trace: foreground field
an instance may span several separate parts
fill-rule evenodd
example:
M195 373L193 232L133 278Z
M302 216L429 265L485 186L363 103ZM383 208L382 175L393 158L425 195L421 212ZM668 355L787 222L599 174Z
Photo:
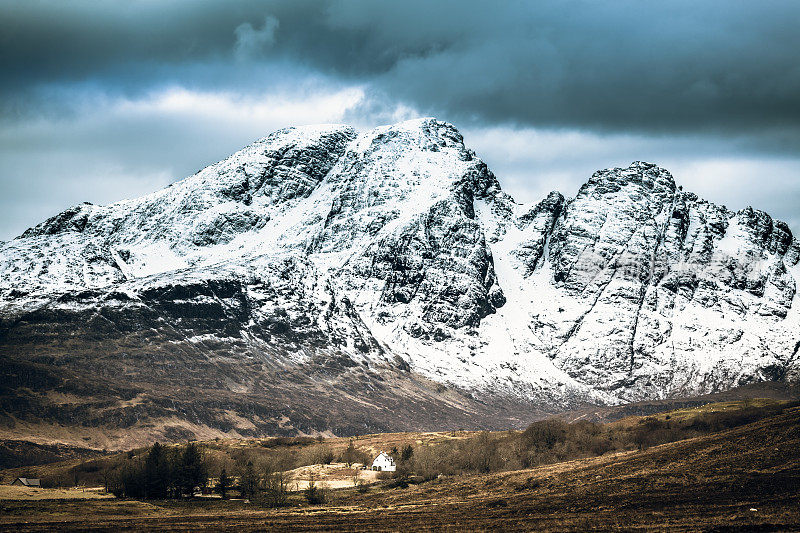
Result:
M243 501L199 501L148 502L113 500L61 502L51 501L1 501L0 529L32 532L59 529L109 530L217 530L228 531L283 530L338 530L463 529L476 530L531 529L548 531L625 530L744 530L800 530L800 408L794 407L772 416L728 431L654 447L644 451L630 451L511 472L451 477L404 488L373 487L364 495L353 489L332 490L326 506L309 506L294 498L291 507L275 510L260 509Z
M84 489L82 488L39 488L22 486L0 485L0 500L79 500L102 499L114 499L113 495L108 494L101 488Z

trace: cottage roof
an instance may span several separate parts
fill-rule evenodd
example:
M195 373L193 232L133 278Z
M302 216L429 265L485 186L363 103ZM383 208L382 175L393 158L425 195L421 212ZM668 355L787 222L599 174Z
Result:
M391 463L393 465L394 461L391 456L382 451L376 457L373 462L385 461Z
M41 487L40 479L36 478L29 478L19 477L12 483L18 483L25 486L32 487Z

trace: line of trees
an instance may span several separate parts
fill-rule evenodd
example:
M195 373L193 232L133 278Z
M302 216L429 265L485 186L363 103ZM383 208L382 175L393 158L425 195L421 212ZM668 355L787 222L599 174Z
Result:
M208 468L201 449L194 443L189 443L183 448L171 449L155 443L144 458L129 457L110 484L110 490L119 497L150 498L160 499L167 498L191 497L198 488L205 488L208 484Z
M235 489L243 498L250 498L265 506L278 507L286 505L289 491L288 476L273 463L263 463L258 469L252 461L247 461L239 470L238 477L232 477L224 466L214 482L209 478L210 462L197 444L190 443L180 448L169 448L156 443L143 456L137 457L130 454L110 483L110 491L119 497L158 499L192 497L197 490L213 489L224 499Z

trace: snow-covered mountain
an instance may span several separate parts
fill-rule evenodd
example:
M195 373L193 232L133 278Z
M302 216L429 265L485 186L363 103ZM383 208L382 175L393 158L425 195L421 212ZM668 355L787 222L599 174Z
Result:
M82 204L66 210L0 246L0 354L20 360L28 357L49 365L70 365L69 350L97 353L86 365L102 373L103 363L120 358L171 370L171 350L151 354L153 345L174 347L186 359L198 358L234 367L257 362L298 372L335 359L344 368L404 370L483 399L499 398L554 409L584 402L610 403L712 392L758 380L796 380L800 375L800 246L786 224L752 208L733 212L683 191L666 170L644 162L596 172L573 199L554 192L536 205L517 205L451 124L424 118L359 133L347 126L329 125L283 129L165 189L143 197L106 206ZM259 386L244 372L233 372L216 385L236 393Z

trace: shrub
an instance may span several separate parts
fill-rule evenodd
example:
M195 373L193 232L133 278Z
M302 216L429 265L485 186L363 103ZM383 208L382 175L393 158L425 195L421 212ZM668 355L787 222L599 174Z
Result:
M500 469L502 462L498 452L497 442L492 438L488 432L481 432L478 436L467 441L462 447L462 460L459 466L466 471L485 473Z
M633 443L637 445L640 450L656 445L674 441L686 436L677 428L672 428L669 422L663 421L653 417L649 417L640 421L633 433L632 439Z
M400 456L400 462L407 462L411 460L414 454L414 450L411 444L407 444L402 448Z
M452 451L453 447L451 443L441 443L443 444L425 446L419 447L415 453L412 464L413 470L427 481L435 479L441 474L452 473L452 463L448 462L453 453Z
M280 507L287 505L288 499L288 479L285 473L280 471L271 472L267 471L264 477L264 490L257 502L267 507L273 508Z
M391 480L395 479L394 478L394 472L385 471L381 471L376 474L376 479L384 481Z
M392 483L389 485L398 488L407 488L409 483L409 479L411 475L411 472L409 468L406 464L401 464L397 466L395 472L387 472L387 474L391 474Z
M360 449L357 449L356 452L355 463L359 463L365 466L365 467L370 465L373 459L370 453Z
M309 483L304 492L307 502L312 505L324 504L326 500L326 493L325 488L317 484L315 475L312 472L309 477Z
M239 490L242 496L243 497L248 498L254 496L258 490L260 482L260 478L256 471L252 461L249 461L242 470L240 475Z
M531 424L522 434L522 438L528 447L540 449L551 449L558 443L566 440L567 432L567 424L563 421L559 419L549 419L538 421Z
M359 493L364 493L368 492L369 488L368 486L358 473L357 471L351 477L353 485Z
M313 446L303 451L299 460L301 464L299 465L327 464L331 463L335 458L335 454L329 446L325 445L320 445L316 446Z
M231 485L231 480L227 473L226 469L223 468L221 472L215 487L217 491L221 495L222 499L226 499L228 490Z
M349 467L356 461L357 457L357 452L352 438L349 442L348 446L342 455L342 461Z

